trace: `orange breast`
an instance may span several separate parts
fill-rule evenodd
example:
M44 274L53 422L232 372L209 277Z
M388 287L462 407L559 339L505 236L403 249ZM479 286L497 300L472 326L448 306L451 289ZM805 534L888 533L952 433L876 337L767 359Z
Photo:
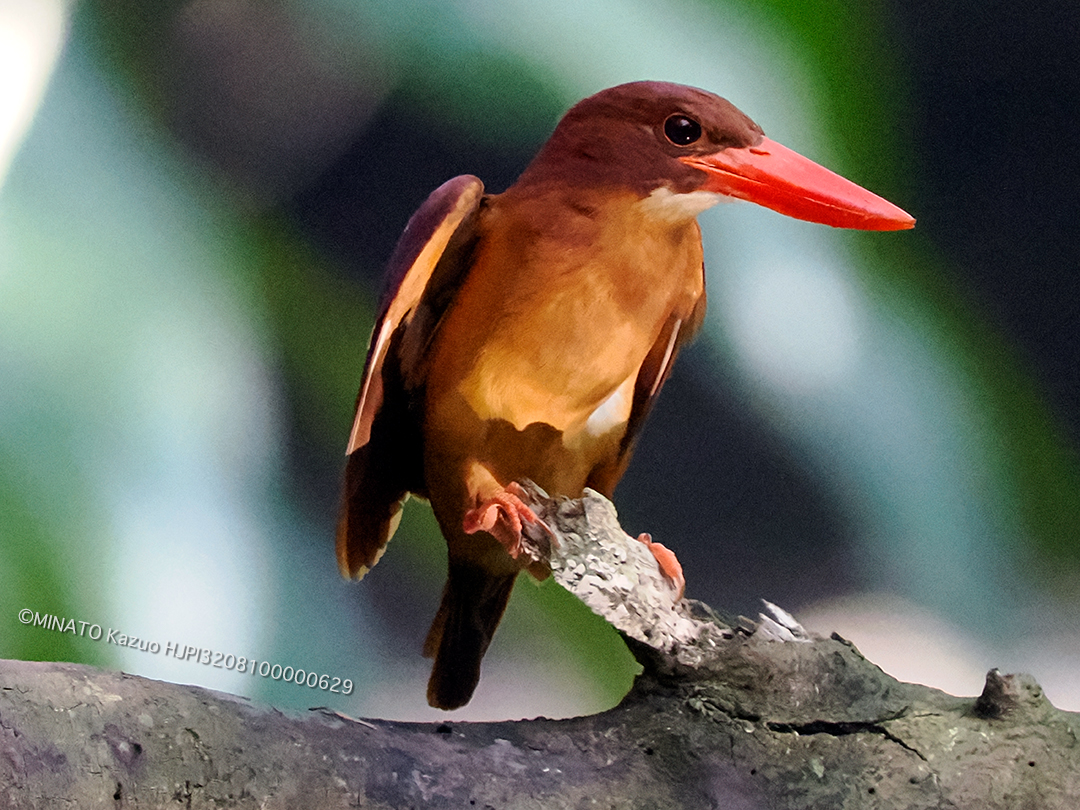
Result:
M503 485L514 478L529 477L551 492L577 496L593 467L617 455L630 409L638 370L672 312L688 314L703 290L700 240L696 223L658 222L631 195L607 200L602 211L590 204L568 205L545 198L509 200L504 195L493 199L481 223L481 239L473 265L435 337L427 380L425 438L431 464L457 469L474 460L482 462Z

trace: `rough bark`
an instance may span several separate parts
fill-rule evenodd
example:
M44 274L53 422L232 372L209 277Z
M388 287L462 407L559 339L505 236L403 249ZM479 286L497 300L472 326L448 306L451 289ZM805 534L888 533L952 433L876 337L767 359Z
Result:
M0 807L350 808L885 808L1075 808L1080 806L1080 716L1054 709L1031 678L991 672L980 698L955 698L930 688L898 682L864 659L851 644L840 638L810 639L782 610L756 621L725 622L670 590L673 634L656 634L644 622L656 605L639 605L634 591L646 590L650 599L668 587L638 554L645 545L613 533L614 512L589 493L582 502L545 501L539 493L537 509L553 529L555 543L537 555L558 574L609 607L646 670L620 706L593 717L496 723L415 724L353 720L323 709L291 715L223 694L69 664L0 661ZM652 637L634 640L635 629Z

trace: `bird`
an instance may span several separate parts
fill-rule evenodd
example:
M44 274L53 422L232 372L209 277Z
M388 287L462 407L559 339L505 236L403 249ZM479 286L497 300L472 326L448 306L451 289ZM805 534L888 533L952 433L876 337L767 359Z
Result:
M483 658L520 572L531 567L520 546L522 531L539 522L518 482L528 479L552 495L580 498L586 486L609 498L627 467L637 438L678 353L701 325L706 302L702 246L697 215L723 199L747 200L792 217L842 228L896 230L914 227L914 219L900 208L766 137L761 128L730 102L706 90L664 82L630 82L598 92L571 107L515 183L500 194L486 194L482 181L471 175L456 176L437 188L411 217L389 260L349 437L336 548L341 573L361 579L381 558L409 495L428 500L447 544L448 579L422 651L434 660L426 692L429 705L450 711L468 703L478 683ZM672 580L681 576L675 556L653 543L658 560Z

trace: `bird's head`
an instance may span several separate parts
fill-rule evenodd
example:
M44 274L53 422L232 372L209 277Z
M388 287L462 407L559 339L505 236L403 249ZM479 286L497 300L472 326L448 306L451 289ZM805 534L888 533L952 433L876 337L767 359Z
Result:
M693 214L725 196L754 202L792 217L840 227L870 230L896 230L914 227L914 218L892 204L766 137L759 126L727 100L706 91L677 84L657 82L636 82L613 87L584 99L568 111L520 180L527 184L558 183L566 185L630 190L644 197L656 196Z

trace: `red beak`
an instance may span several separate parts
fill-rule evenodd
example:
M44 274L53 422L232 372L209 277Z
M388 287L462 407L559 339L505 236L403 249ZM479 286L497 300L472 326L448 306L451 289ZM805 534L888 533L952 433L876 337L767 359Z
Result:
M915 225L914 218L893 204L768 138L763 138L757 145L743 148L728 148L714 154L679 158L683 162L706 173L708 177L702 189L753 202L792 217L837 227L879 231L909 229Z

